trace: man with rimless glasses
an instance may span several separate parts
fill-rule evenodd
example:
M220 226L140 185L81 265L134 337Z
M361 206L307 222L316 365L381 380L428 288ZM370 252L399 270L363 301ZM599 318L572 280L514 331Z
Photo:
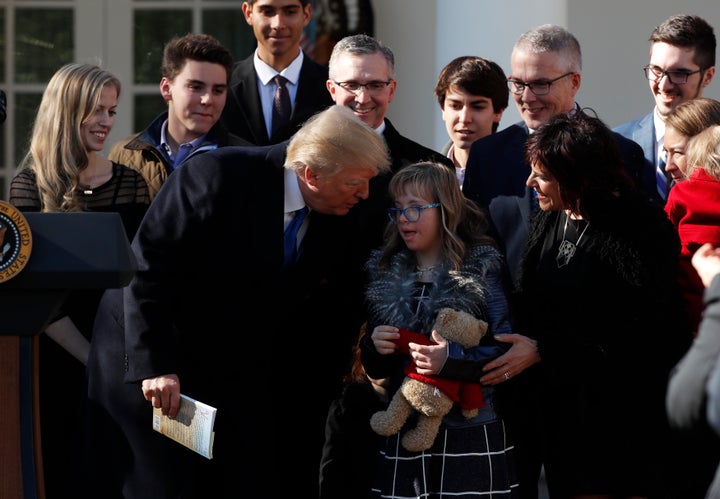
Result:
M334 46L329 61L329 76L326 86L335 104L346 107L383 137L388 148L391 162L390 170L370 179L368 198L358 203L347 217L354 217L359 229L353 235L353 260L358 268L363 269L371 250L378 248L383 244L383 233L388 223L386 211L393 205L387 188L394 174L409 165L422 162L440 163L454 173L454 165L449 158L400 134L386 116L389 104L393 101L398 84L395 78L395 59L391 49L368 35L358 34L345 37ZM320 499L350 498L359 497L368 488L374 467L373 460L357 457L379 455L380 450L377 446L377 437L368 424L373 404L367 404L365 399L358 398L364 391L361 383L350 382L347 389L335 400L329 410L320 473ZM352 435L352 442L360 442L359 447L348 444L348 435ZM376 394L371 393L369 398L374 399Z
M470 150L462 192L486 210L491 223L490 233L496 240L505 256L510 279L514 281L527 242L530 217L537 208L534 191L526 187L525 182L531 171L525 160L525 145L529 135L556 115L575 112L580 107L574 100L582 81L581 48L575 36L561 26L546 24L521 34L513 49L508 87L523 120L474 142ZM498 335L498 339L511 345L509 351L486 365L480 383L498 386L497 397L515 445L520 497L536 499L538 495L538 482L543 462L541 438L544 432L538 415L532 409L543 390L537 385L540 356L536 341L519 333ZM641 146L615 133L627 170L638 186L641 182L643 156Z
M391 171L371 179L369 198L354 208L354 215L369 221L367 233L361 235L362 253L360 257L364 259L370 250L382 245L384 228L387 221L385 213L391 205L387 190L388 183L393 174L409 164L425 161L431 161L443 164L454 170L454 165L447 157L400 134L386 116L390 104L394 98L397 87L395 76L395 60L392 50L374 38L363 34L346 36L336 44L329 59L329 76L327 88L334 102L352 109L357 116L384 137L391 156Z
M647 171L652 172L656 179L656 191L652 194L655 199L664 206L671 180L664 169L666 158L664 148L665 118L671 110L683 102L701 97L705 88L709 85L715 75L715 62L716 40L713 28L701 17L694 15L673 15L654 28L650 36L650 59L648 64L642 68L655 102L655 106L652 112L617 126L614 130L641 145L643 149Z

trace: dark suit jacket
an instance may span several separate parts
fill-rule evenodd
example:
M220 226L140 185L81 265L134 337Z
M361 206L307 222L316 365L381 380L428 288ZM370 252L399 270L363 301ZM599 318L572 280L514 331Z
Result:
M530 217L535 209L535 200L532 190L524 185L531 171L524 159L524 151L528 133L527 125L523 122L519 122L500 131L475 141L471 148L466 168L463 190L465 196L474 201L488 213L491 221L491 233L496 239L507 260L510 277L514 281L526 244ZM655 191L654 183L646 188L643 180L644 157L639 145L615 132L627 170L638 185L642 185L645 192Z
M329 401L339 394L342 376L350 365L351 347L357 337L362 313L362 284L351 277L360 275L350 266L350 226L347 218L311 213L298 265L283 273L284 158L287 142L273 146L220 148L190 160L170 176L148 211L132 245L140 268L125 292L125 343L111 340L93 346L95 356L114 361L92 362L91 397L106 403L119 379L105 380L105 386L96 386L92 379L118 366L126 382L138 383L144 378L178 372L183 393L218 408L214 458L211 462L175 444L172 449L151 446L140 438L151 427L150 403L134 399L112 401L113 406L133 432L131 445L144 456L134 458L146 467L135 468L134 485L151 482L154 490L144 496L158 498L183 490L190 497L291 497L297 489L318 493L318 468ZM267 473L292 467L303 477L300 481L261 482ZM308 401L298 412L286 395L294 390ZM110 314L103 313L96 328L117 328ZM249 458L240 469L236 465L240 452ZM302 449L303 459L297 459L296 449Z
M616 132L640 145L643 151L644 157L644 182L651 186L656 183L655 168L657 152L653 112L620 125L612 129ZM659 195L656 188L650 192L653 199L662 205L666 202Z
M277 132L277 137L269 138L267 132L257 85L257 78L252 55L235 64L225 105L221 119L228 131L256 145L266 145L283 141L289 139L310 116L334 104L326 85L328 77L328 68L313 61L309 56L305 55L300 73L296 98L288 124Z

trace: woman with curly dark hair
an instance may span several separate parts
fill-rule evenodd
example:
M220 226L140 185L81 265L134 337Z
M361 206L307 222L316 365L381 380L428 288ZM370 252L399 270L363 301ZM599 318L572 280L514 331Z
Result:
M664 396L669 370L687 348L688 329L680 304L676 275L680 247L678 237L663 210L634 188L625 171L613 133L601 120L580 110L554 117L527 138L525 156L532 169L526 183L536 193L540 210L534 217L518 279L517 304L518 330L536 340L541 361L516 376L517 381L534 384L533 396L523 409L543 439L541 443L549 492L555 498L619 498L660 497L670 456L667 447L669 437L664 408Z

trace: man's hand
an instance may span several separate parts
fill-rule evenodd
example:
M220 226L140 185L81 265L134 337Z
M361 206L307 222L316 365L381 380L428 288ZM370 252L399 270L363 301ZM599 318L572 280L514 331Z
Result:
M154 408L161 408L162 414L172 418L176 417L181 402L179 377L175 374L170 374L142 380L142 389L145 399L151 402Z

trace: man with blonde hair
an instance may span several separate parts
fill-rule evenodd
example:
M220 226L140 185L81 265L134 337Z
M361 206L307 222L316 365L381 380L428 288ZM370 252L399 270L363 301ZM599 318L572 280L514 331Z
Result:
M125 498L158 497L210 498L251 497L292 497L299 491L317 496L319 463L326 412L349 362L363 313L361 269L352 268L351 251L359 230L345 214L368 194L370 179L390 167L384 140L346 108L333 106L309 119L289 142L268 146L219 148L192 159L170 176L147 212L132 246L140 268L124 293L125 331L117 331L123 315L116 292L107 292L98 313L91 357L99 367L90 382L103 384L109 412L118 418L133 450L133 474L124 480ZM178 415L181 393L217 408L215 451L212 461L190 451L151 430L153 406L172 418ZM284 264L284 232L299 212L310 209L290 243L298 259ZM300 392L307 401L299 411L285 395L290 391ZM111 399L112 391L126 383L134 388L123 400ZM292 470L293 480L263 481L267 477ZM123 380L107 378L118 369L126 374ZM242 466L237 465L239 455L246 457Z

